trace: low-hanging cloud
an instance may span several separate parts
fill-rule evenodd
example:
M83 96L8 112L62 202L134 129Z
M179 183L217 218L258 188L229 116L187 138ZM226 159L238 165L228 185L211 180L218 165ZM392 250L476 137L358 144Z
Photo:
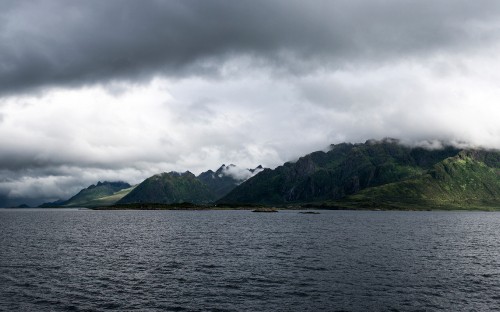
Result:
M258 173L264 170L263 168L256 168L251 170L249 169L242 168L238 166L234 165L224 166L222 173L220 175L229 176L241 183L242 182L247 180Z

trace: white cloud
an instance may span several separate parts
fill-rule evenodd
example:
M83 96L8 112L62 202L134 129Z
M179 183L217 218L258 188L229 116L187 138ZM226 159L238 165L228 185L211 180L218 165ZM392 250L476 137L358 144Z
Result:
M254 170L247 169L234 165L227 165L229 166L224 166L221 175L229 176L241 182L245 181L260 172L264 170L263 168L257 168Z

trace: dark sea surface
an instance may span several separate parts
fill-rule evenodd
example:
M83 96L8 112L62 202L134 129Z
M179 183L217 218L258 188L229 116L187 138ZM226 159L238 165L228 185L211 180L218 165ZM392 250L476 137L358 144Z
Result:
M120 211L0 209L0 311L327 311L487 311L500 309L500 213L476 212L437 212L323 211L319 214L300 214L296 211L281 211L277 213L253 213L249 211Z

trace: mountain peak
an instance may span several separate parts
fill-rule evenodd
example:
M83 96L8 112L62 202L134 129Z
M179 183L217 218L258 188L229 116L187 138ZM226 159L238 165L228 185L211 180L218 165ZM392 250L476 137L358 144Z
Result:
M118 204L139 203L162 203L166 204L188 202L199 204L207 203L211 202L215 199L205 184L204 184L192 173L188 171L182 173L180 172L171 171L171 172L153 176L148 178L138 185L128 194L118 201Z

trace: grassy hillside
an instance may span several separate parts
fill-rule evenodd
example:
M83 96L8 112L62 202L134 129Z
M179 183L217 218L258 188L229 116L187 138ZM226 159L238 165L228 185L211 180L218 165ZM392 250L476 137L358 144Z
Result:
M339 201L329 203L342 207L354 208L358 207L367 208L402 209L500 209L500 152L474 151L461 151L458 155L446 159L434 165L432 169L420 176L407 180L366 189L354 195L349 196Z
M108 202L111 204L115 204L111 200L118 198L124 192L118 193L123 190L131 187L128 183L122 182L99 182L95 185L92 185L87 188L82 190L77 194L61 204L64 207L89 207L93 206L93 203L102 199L103 202Z
M120 190L110 195L97 198L91 200L83 204L83 207L89 207L87 208L96 207L109 206L113 205L129 193L136 187L132 185L132 187Z
M129 193L116 203L118 204L141 203L161 203L165 204L176 203L189 202L198 204L209 203L215 200L214 195L203 182L197 179L195 175L189 172L182 173L170 172L155 175L147 179L138 185Z

